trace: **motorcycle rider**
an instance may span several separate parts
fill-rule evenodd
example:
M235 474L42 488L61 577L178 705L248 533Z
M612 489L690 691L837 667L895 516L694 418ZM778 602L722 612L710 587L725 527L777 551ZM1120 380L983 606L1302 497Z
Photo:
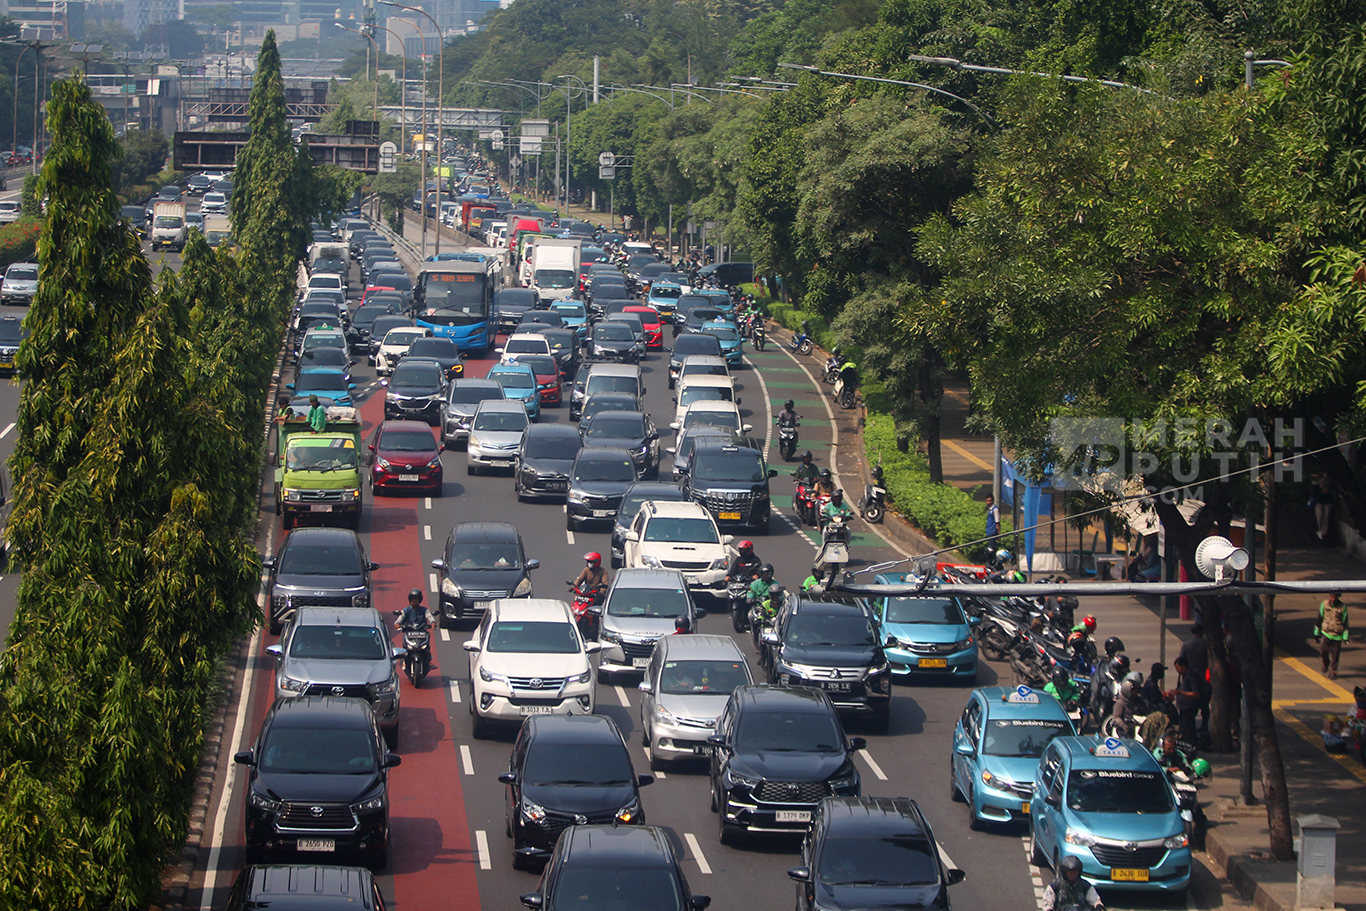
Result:
M1067 640L1067 647L1073 654L1079 657L1089 650L1088 646L1092 644L1092 638L1097 626L1096 618L1092 615L1087 615L1072 628Z
M1161 745L1151 752L1172 782L1180 781L1178 776L1184 775L1186 779L1185 784L1189 784L1209 773L1209 765L1204 759L1191 760L1177 745L1178 734L1173 728L1163 732ZM1191 799L1188 804L1192 814L1193 830L1192 846L1199 850L1204 848L1207 819L1198 799Z
M797 426L799 418L795 411L795 405L794 400L789 399L784 403L783 410L778 413L774 419L775 426L784 427L793 427Z
M833 496L835 489L831 469L827 468L821 469L817 478L816 495Z
M400 629L409 628L421 631L429 628L429 614L423 603L424 594L419 588L413 588L408 595L408 604L398 614L398 625Z
M1132 737L1135 729L1133 714L1135 698L1135 682L1131 679L1125 679L1121 685L1119 695L1116 699L1112 711L1112 715L1116 736L1125 737Z
M803 582L801 588L803 593L815 591L819 592L824 590L824 572L823 568L814 568L811 573Z
M585 567L571 583L573 587L586 594L592 595L595 603L600 600L607 587L608 581L608 573L602 566L601 554L597 552L589 552L584 555Z
M1130 658L1121 652L1117 654L1108 662L1102 662L1102 666L1092 678L1091 701L1091 711L1095 718L1102 719L1114 709L1111 695L1128 674L1130 667ZM1114 698L1118 698L1117 693Z
M1083 693L1080 687L1072 678L1066 669L1061 667L1056 667L1053 671L1051 680L1044 688L1045 693L1052 695L1066 708L1078 705L1082 701Z
M1046 889L1040 907L1042 911L1069 911L1080 908L1103 911L1104 906L1097 892L1092 884L1081 877L1082 865L1079 858L1070 855L1061 859L1058 864L1058 875Z
M737 545L737 554L728 570L725 582L729 583L733 580L751 580L759 571L762 562L754 552L752 542L746 539L740 541Z
M843 491L837 488L830 494L830 500L822 510L822 524L836 516L840 516L847 520L852 517L853 511L843 500Z
M771 619L772 615L771 606L766 612L764 606L765 602L770 602L770 597L774 584L773 577L775 568L770 564L764 564L759 568L757 577L751 582L749 590L749 597L754 604Z
M799 464L792 473L792 477L809 486L820 477L820 472L814 464L813 455L810 450L804 450L801 455Z

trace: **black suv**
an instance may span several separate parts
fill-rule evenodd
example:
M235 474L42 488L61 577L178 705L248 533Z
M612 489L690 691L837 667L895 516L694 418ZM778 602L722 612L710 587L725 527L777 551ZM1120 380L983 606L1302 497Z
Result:
M0 321L0 374L11 376L15 374L15 364L20 344L27 334L20 318L16 316L4 316Z
M717 445L708 438L703 438L693 450L683 484L687 497L708 509L720 526L744 525L754 534L767 535L771 508L769 480L777 475L777 470L766 468L762 453L750 447L731 444Z
M823 691L805 687L743 686L736 688L718 720L715 734L710 736L712 809L719 814L719 840L728 845L740 833L805 834L816 803L826 796L861 796L861 780L851 754L867 745L861 737L847 739L835 708Z
M319 527L296 529L289 534L276 557L263 560L263 567L270 573L267 585L268 620L271 633L277 635L296 608L306 606L371 608L371 571L379 567L368 560L359 536L349 529Z
M829 595L791 594L773 632L765 634L764 647L769 653L770 681L785 686L806 686L821 689L841 712L869 717L876 728L886 731L890 717L892 675L883 647L884 642L877 620L864 604Z
M520 900L530 911L582 911L586 908L656 908L677 911L703 911L711 905L709 896L691 894L677 855L666 831L656 827L579 826L568 829L559 841L542 875L538 891L521 895Z
M529 572L540 567L540 560L526 559L520 534L514 525L500 522L462 522L453 527L446 541L442 558L433 560L431 565L439 574L439 596L438 619L442 626L452 625L465 617L479 617L487 610L489 601L507 598L530 598L534 594Z
M796 911L854 911L871 907L950 909L948 887L966 878L962 870L945 868L929 823L914 800L907 798L830 798L820 800L801 850L802 864L788 870L788 876L797 883Z
M531 858L548 858L563 830L575 825L642 825L645 821L638 788L653 783L653 775L634 773L628 749L614 721L603 715L532 715L523 722L513 747L508 772L498 777L506 786L507 828L513 840L513 867L521 870Z
M384 911L385 905L373 875L365 868L295 864L248 866L238 875L223 911L253 911L266 908L306 908L310 911Z
M372 869L382 869L387 863L389 831L388 769L400 765L401 758L387 751L367 701L358 698L309 696L276 702L265 718L253 749L236 753L234 760L251 768L245 815L245 846L247 863L257 863L272 853L294 858L314 852L332 857L339 853L359 854Z
M384 404L385 419L425 420L428 424L439 426L447 388L446 374L440 362L434 359L410 357L400 362L394 369L392 377L380 381L382 386L388 386Z
M537 302L536 291L528 288L505 288L496 293L493 304L493 309L498 331L509 331L518 325L522 313L534 308Z
M532 424L525 433L514 465L514 490L519 500L535 496L567 497L570 472L583 443L576 429L569 425L555 424Z
M613 521L625 492L639 478L630 452L621 448L585 447L579 451L570 472L566 512L566 526L569 531L577 530L579 523L590 522L608 523Z

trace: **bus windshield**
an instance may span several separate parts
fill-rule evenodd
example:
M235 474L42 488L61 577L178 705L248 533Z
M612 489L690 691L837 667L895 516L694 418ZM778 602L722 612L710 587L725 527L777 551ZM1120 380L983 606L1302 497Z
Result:
M487 318L490 293L487 274L481 271L424 271L420 276L423 298L423 309L419 318L424 322L436 325L471 325L484 322Z

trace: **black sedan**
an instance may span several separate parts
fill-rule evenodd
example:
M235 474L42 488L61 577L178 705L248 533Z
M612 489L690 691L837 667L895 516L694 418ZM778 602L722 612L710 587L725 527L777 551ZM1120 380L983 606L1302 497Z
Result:
M677 911L703 911L711 905L709 896L691 894L672 842L665 830L649 827L585 826L571 826L560 839L543 875L539 891L522 895L521 902L532 911L581 911L585 908L671 909Z
M627 363L637 363L644 353L644 346L630 326L620 322L602 322L594 326L590 332L588 348L593 357L603 360Z
M660 458L659 433L648 414L638 411L605 411L594 415L590 420L581 421L580 429L586 446L623 449L629 453L639 476L643 478L653 478L658 476Z
M407 358L428 358L438 361L447 379L456 379L464 373L463 356L455 342L450 338L431 337L417 339L410 345Z
M578 453L570 473L567 495L566 524L571 532L584 522L609 522L613 520L626 490L637 480L638 474L629 452L624 449L586 448Z
M578 433L572 426L560 424L532 424L525 433L514 465L514 490L519 500L531 497L567 497L570 471L583 444Z

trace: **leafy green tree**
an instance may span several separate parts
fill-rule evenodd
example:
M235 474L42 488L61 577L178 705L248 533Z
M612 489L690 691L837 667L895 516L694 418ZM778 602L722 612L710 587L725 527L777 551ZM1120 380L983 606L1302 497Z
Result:
M132 187L146 182L165 167L170 151L169 141L160 131L135 129L128 131L119 141L121 154L114 164L113 187L116 192L128 187Z
M141 38L144 45L166 46L171 59L184 60L201 56L205 48L205 38L191 22L177 19L149 26L143 33Z

